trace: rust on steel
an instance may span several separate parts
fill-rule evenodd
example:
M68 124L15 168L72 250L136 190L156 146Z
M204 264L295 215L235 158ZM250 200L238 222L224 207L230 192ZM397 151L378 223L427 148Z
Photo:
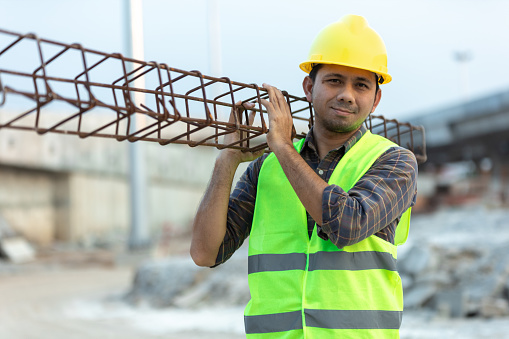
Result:
M0 129L13 129L34 131L39 134L56 133L75 135L81 138L100 137L133 142L141 140L155 142L165 145L171 143L186 144L193 147L200 145L253 151L268 148L265 138L268 129L266 111L259 101L268 96L266 90L257 85L238 82L225 77L212 77L197 71L186 71L170 67L166 64L132 59L117 53L107 53L86 48L79 44L68 44L40 38L33 34L20 34L0 29ZM365 122L366 127L374 133L379 134L411 150L421 164L426 158L424 128L377 115L370 115ZM295 130L295 138L303 138L314 122L313 106L306 99L282 91L291 109ZM240 102L254 102L255 121L250 125L248 113L241 108ZM224 144L222 136L230 133L239 133L241 137L238 142ZM232 122L229 118L229 113L234 108L236 112ZM137 92L143 96L143 100L133 100ZM141 79L144 85L138 85Z

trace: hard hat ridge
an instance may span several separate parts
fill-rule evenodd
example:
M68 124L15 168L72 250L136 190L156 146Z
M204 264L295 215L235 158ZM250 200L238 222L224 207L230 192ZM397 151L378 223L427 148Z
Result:
M356 35L361 33L363 29L368 28L369 28L368 24L365 18L361 16L355 15L349 15L344 17L342 21L352 34Z

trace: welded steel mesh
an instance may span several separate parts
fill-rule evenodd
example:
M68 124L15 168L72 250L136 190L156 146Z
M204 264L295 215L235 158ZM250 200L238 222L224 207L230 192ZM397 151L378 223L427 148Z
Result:
M163 145L174 143L187 144L192 147L200 145L212 146L218 148L234 148L251 151L267 148L265 135L268 130L266 111L258 102L254 109L256 116L252 125L248 124L248 112L241 110L238 102L255 102L267 97L267 91L255 84L247 84L234 81L226 77L214 77L205 75L198 71L186 71L170 67L164 63L149 62L127 58L118 53L106 53L85 48L79 44L67 44L39 38L33 34L21 34L0 30L0 130L4 128L34 131L40 134L57 133L76 135L81 138L98 137L134 142L139 140L157 142ZM366 121L366 126L373 132L384 136L413 151L419 161L423 163L426 159L424 129L420 127L371 115ZM314 122L312 105L304 98L292 95L283 91L292 113L297 138L303 138ZM239 142L224 144L222 136L229 133L239 133L241 137ZM229 123L229 111L236 108L235 121Z

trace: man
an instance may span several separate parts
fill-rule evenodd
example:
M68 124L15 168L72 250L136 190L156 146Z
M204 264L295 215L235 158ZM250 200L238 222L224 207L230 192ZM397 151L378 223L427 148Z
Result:
M261 100L269 115L268 145L273 153L264 156L227 149L221 151L217 159L211 181L195 218L191 251L192 258L199 266L214 266L226 261L249 235L249 281L251 300L245 311L246 334L250 338L398 338L403 306L401 281L396 268L396 245L406 241L409 223L409 209L415 201L417 165L412 153L379 136L371 134L362 124L366 117L375 110L381 99L381 91L378 85L388 83L392 78L387 72L386 50L382 40L361 16L348 15L320 31L312 46L308 60L299 66L310 75L304 78L303 87L306 97L314 106L315 122L305 139L292 144L292 118L282 93L275 88L264 84L270 100ZM253 160L230 196L234 173L240 163ZM238 136L229 135L225 143L238 140Z

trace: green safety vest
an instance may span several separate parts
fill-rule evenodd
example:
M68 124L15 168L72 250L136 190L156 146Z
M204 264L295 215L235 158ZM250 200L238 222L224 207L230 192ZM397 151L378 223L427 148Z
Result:
M285 175L275 155L271 154L265 160L260 171L252 229L249 240L248 277L251 299L245 310L245 325L247 338L398 338L403 308L402 286L396 263L396 246L405 242L408 234L410 214L410 209L402 216L397 228L395 245L373 235L356 244L339 249L332 242L321 239L314 230L310 239L308 234L306 211ZM329 184L336 184L346 191L350 190L367 171L381 154L397 144L368 131L339 162L329 180ZM303 138L294 145L299 153L304 142Z

